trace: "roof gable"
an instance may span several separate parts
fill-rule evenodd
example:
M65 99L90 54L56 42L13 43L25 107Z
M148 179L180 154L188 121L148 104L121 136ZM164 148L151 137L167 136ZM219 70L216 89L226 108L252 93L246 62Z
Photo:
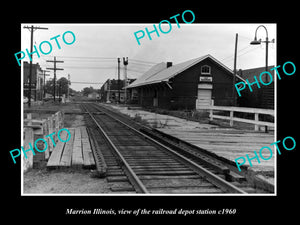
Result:
M175 76L189 68L202 61L207 58L211 59L222 67L226 70L231 74L233 74L233 71L220 62L210 55L209 54L207 55L193 59L177 64L170 67L166 68L166 63L161 63L154 66L134 82L126 88L131 88L149 84L162 82L167 81L171 78ZM239 76L237 75L238 78L244 80Z

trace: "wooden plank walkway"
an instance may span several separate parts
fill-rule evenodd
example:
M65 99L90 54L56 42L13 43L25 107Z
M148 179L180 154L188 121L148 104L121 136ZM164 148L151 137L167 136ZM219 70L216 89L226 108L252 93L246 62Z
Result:
M60 141L58 141L50 156L47 164L47 168L51 169L58 168L95 168L95 163L90 143L86 127L78 127L76 128L66 128L71 132L71 137L69 141L65 143ZM61 135L61 139L66 140L67 133L62 131Z
M247 153L251 159L254 155L255 150L258 154L260 149L264 146L269 146L273 151L273 157L269 160L260 160L259 164L256 159L251 161L254 170L263 171L274 171L274 152L278 152L274 148L269 145L275 141L274 134L268 133L264 133L254 132L243 130L238 130L229 128L207 129L173 129L161 128L157 130L165 133L204 149L212 152L220 156L230 160L234 162L235 159L239 157L246 157ZM268 158L270 153L267 150L262 152L263 157ZM245 165L249 165L248 159Z

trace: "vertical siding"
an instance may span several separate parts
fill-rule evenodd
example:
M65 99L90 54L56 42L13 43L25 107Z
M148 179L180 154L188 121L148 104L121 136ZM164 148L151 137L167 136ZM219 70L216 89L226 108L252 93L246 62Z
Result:
M195 109L195 105L197 96L197 92L199 76L198 77L200 66L199 68L199 64L189 68L173 78L172 81L172 97L171 102L172 100L171 108L174 109Z
M175 109L196 109L196 101L198 93L198 89L199 79L201 72L201 68L203 65L207 65L211 67L211 72L213 79L213 85L212 98L214 99L215 105L231 105L232 101L232 82L233 76L226 70L215 62L208 58L189 68L169 80L172 87L172 89L168 88L166 84L162 83L158 84L146 85L139 88L139 96L141 105L147 107L153 107L153 99L155 95L155 90L157 90L158 98L158 108Z
M239 96L237 101L239 106L242 107L264 108L270 109L274 109L274 83L269 84L271 85L265 86L261 85L261 88L259 88L255 85L252 86L253 91L251 93L249 89L249 88L246 87L242 92L241 90L241 96L240 98Z
M232 85L233 77L230 73L210 59L206 59L181 73L174 78L173 93L173 97L176 101L178 108L182 104L183 108L191 109L195 109L195 106L197 97L200 72L203 65L207 65L211 67L211 74L213 78L213 85L212 96L215 105L232 105Z
M233 75L223 68L217 64L215 63L209 65L213 66L211 68L211 73L213 77L213 85L212 96L214 100L214 105L224 106L228 105L226 106L232 105L232 91Z

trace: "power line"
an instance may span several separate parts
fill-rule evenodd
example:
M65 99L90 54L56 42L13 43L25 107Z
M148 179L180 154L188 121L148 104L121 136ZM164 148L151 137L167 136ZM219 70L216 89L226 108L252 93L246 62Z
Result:
M239 57L244 55L259 48L261 46L257 46L257 47L252 48L254 49L250 49L250 50L239 55Z
M239 38L240 36L243 40L244 39L251 41L254 40L252 38L244 36L239 34Z
M261 46L257 46L257 47L252 48L245 52L240 54L238 54L238 57L242 56L259 48ZM225 62L233 60L234 56L232 55L230 56L229 56L219 61L224 62ZM251 46L248 46L238 51L239 52L240 52L248 48L249 47Z
M134 61L139 63L150 64L157 64L157 62L148 61L144 60L134 59L135 58L130 58L130 62Z
M115 61L117 57L100 57L84 56L59 56L59 57L64 59L68 58L79 59L93 59L97 60L101 59L104 60L113 60ZM150 64L157 64L157 62L145 61L144 60L130 59L132 61L139 62L137 63ZM47 57L52 57L50 56L44 56Z
M235 57L232 55L229 56L224 58L219 61L227 61L225 60ZM248 45L243 48L237 51L239 53L246 49L250 47L250 45Z
M131 64L134 64L138 66L150 67L153 65L148 64L150 65L147 65L143 63L135 62L131 62Z
M71 81L71 83L75 83L84 84L104 84L104 82L85 82L75 81Z
M78 66L66 65L68 66L64 66L64 68L79 69L113 69L116 67L110 66L104 67L98 66L100 67L94 66Z
M76 59L65 59L65 57L61 57L59 58L63 58L65 62L64 68L89 69L114 69L115 59L116 58L106 58L112 60L110 61L105 61L107 60L101 61L103 60L94 59L97 57L93 57L85 58L84 60L78 59L81 57L73 57ZM147 64L144 62L135 62L133 61L128 67L132 68L132 70L136 69L137 70L141 69L142 70L146 70L153 65ZM98 64L100 63L108 63L108 65L106 66L102 66ZM143 67L144 69L139 68L139 67ZM47 60L43 59L41 59L45 61Z
M148 70L140 71L142 70L138 70L127 68L127 70L140 73L144 73Z
M117 58L107 57L99 57L83 56L58 56L61 58L65 58L63 59L68 58L72 58L77 59L75 58L80 59L103 59L110 60L114 60ZM52 57L50 56L44 56L47 57Z
M87 69L96 70L94 69L99 70L116 70L116 67L114 66L107 66L103 67L99 66L77 66L67 65L65 66L64 64L64 68L71 69ZM141 70L137 68L127 68L128 71L131 71L139 73L143 73L147 71L147 69Z
M64 68L81 68L98 69L113 69L114 67L115 62L112 62L108 64L104 65L99 65L98 63L90 62L85 62L71 63L67 61L65 61L66 65L65 63ZM129 65L127 66L133 69L143 70L147 70L152 66L148 65L147 65L135 63L134 65ZM120 67L124 67L123 65Z

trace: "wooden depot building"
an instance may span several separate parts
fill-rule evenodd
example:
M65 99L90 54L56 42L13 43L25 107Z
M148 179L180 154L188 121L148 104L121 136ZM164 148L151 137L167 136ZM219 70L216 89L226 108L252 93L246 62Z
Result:
M140 77L128 86L127 89L138 91L138 102L141 106L148 107L156 107L170 109L200 109L210 105L228 106L233 104L233 72L227 67L209 54L204 56L190 60L174 65L170 62L163 62L156 65L151 68ZM239 76L236 77L236 82L245 81Z

